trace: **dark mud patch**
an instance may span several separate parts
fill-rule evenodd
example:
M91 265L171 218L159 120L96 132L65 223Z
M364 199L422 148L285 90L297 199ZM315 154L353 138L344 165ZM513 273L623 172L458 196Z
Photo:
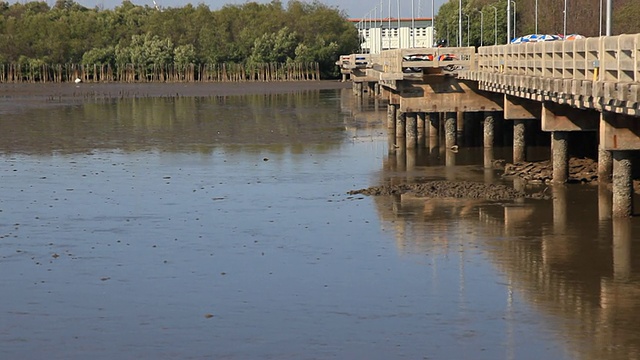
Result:
M550 183L553 179L553 171L552 162L548 160L547 161L531 162L525 162L505 165L503 176L508 177L518 177L532 183ZM570 158L569 163L569 177L567 182L572 183L594 183L598 182L597 163L595 160L587 158Z
M430 182L392 185L375 186L364 189L348 191L352 195L356 194L371 195L376 196L410 194L417 197L432 198L454 198L481 199L495 201L515 200L521 198L528 198L543 199L548 197L543 192L527 193L504 185L494 184L487 184L463 181L428 181Z

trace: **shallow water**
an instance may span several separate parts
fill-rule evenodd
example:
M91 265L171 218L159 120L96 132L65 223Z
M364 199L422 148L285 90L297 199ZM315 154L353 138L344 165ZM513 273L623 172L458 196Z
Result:
M371 103L356 104L348 91L321 91L296 94L230 97L122 100L30 111L0 118L0 264L2 296L0 303L0 358L5 359L485 359L637 359L640 348L638 254L638 219L611 221L607 216L607 191L592 186L576 185L549 188L554 200L494 203L459 200L424 200L408 196L370 197L346 195L347 190L420 178L504 182L497 174L482 168L482 149L461 149L452 165L446 151L412 153L390 152L383 124L387 112ZM495 157L508 157L509 149L495 149Z

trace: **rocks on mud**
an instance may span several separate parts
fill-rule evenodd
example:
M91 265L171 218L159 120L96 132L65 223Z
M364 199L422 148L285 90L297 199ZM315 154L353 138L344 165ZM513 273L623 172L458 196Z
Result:
M393 185L374 186L366 189L354 190L350 191L349 194L378 195L390 195L411 194L418 197L433 198L457 198L480 199L499 201L508 200L512 200L520 198L543 198L546 196L542 193L526 193L504 185L479 183L463 181L430 181L422 183L413 183Z
M503 176L512 177L519 177L531 183L547 183L553 181L553 174L552 161L529 162L525 162L512 164L505 164ZM597 171L597 162L591 159L585 158L571 158L569 162L569 177L568 182L573 183L590 183L597 182L598 178Z

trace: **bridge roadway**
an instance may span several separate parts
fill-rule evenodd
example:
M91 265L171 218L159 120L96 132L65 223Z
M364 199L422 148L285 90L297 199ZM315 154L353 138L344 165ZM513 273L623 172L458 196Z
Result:
M569 173L569 134L573 132L598 131L598 181L612 181L612 213L615 218L633 216L632 160L640 148L640 34L571 40L480 47L396 49L383 51L379 54L354 54L341 56L337 62L343 74L343 79L351 78L355 95L362 96L366 93L388 100L388 130L395 133L396 147L416 148L418 136L438 136L440 117L444 122L445 148L456 147L457 129L465 113L479 113L483 116L484 148L493 148L495 112L502 112L505 120L513 121L513 163L526 161L525 133L527 121L540 121L541 130L551 133L551 147L554 182L565 183Z

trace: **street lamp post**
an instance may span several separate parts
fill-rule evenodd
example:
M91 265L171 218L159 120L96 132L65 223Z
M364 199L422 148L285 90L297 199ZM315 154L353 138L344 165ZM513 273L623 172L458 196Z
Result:
M479 10L479 12L481 15L481 27L480 46L483 46L483 11Z
M567 0L564 0L563 23L563 36L566 37L567 33Z
M459 0L459 13L458 34L458 47L461 47L462 45L462 0Z
M431 19L432 31L432 44L435 44L436 41L435 36L435 13L434 8L435 10L434 4L434 0L432 0L431 3L431 15L432 21Z
M507 10L506 14L507 30L506 37L507 35L507 40L506 44L509 44L511 39L511 23L510 19L511 15L511 1L507 0Z
M470 15L466 14L465 15L467 18L467 47L471 46L470 45Z
M535 34L538 34L538 0L536 0L535 3Z
M497 45L497 7L493 6L494 5L490 5L488 6L494 9L495 18L494 22L494 45Z
M513 38L516 38L516 22L517 6L516 1L512 1L514 0L510 1L512 2L514 7L513 12Z

